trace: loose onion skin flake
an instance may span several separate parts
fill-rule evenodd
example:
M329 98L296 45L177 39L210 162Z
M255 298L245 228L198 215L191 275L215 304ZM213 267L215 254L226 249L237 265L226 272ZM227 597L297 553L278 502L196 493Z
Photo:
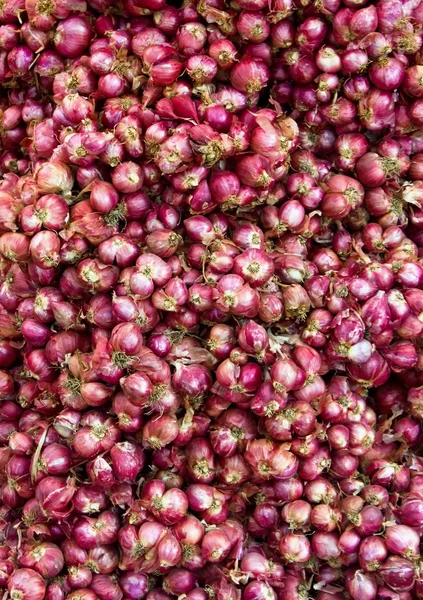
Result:
M155 0L3 0L0 11L0 283L0 596L19 600L423 600L421 537L423 530L423 202L423 1L367 0L194 0L182 3Z

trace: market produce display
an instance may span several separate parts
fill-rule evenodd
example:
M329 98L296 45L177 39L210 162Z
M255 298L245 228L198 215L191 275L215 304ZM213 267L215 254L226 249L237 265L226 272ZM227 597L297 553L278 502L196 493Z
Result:
M0 597L15 600L423 600L423 569L420 557L423 526L423 429L423 2L392 0L187 0L182 6L161 0L1 0L0 17Z

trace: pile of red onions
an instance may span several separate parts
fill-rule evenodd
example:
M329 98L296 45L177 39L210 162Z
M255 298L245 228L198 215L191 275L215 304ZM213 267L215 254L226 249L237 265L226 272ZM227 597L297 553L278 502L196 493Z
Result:
M0 329L0 593L13 600L423 600L423 573L420 555L423 529L423 86L423 0L187 0L182 4L157 0L3 0L0 11Z

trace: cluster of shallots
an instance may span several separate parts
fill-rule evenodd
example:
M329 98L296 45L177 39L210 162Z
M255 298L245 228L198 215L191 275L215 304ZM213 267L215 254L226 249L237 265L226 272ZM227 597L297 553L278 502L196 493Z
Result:
M162 0L3 0L0 4L0 394L0 593L16 600L423 600L423 571L420 557L423 523L423 265L423 2L394 0L187 0L182 6Z

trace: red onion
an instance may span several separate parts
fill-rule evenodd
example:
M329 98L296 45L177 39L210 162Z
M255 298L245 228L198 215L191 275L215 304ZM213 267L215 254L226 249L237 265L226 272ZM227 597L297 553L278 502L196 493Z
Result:
M17 569L9 578L7 587L11 598L21 598L27 600L43 600L46 590L46 585L42 577L37 572L32 569L26 568Z
M413 564L406 559L391 555L387 559L380 569L380 573L383 579L388 586L396 591L410 591L414 585L415 579L415 574Z
M64 565L64 561L62 553L58 547L53 544L46 543L38 545L24 553L21 558L21 564L26 567L32 568L45 578L52 578L59 574Z
M288 533L281 537L279 548L279 550L283 558L288 562L303 563L310 559L311 555L311 550L310 543L307 538L303 535L291 533Z
M194 600L305 598L339 600L344 592L354 600L406 600L423 595L418 563L423 512L421 469L423 353L418 342L423 330L423 212L421 206L423 96L421 56L423 12L418 3L345 1L240 0L229 5L217 0L171 6L164 0L123 0L113 11L110 0L5 1L0 9L0 80L7 92L0 103L0 444L0 582L12 599L165 600L172 594Z
M401 62L394 58L381 57L369 67L369 77L372 83L379 88L385 90L391 90L397 88L401 83L404 77L404 68Z
M231 72L231 82L235 89L251 94L259 91L266 85L269 75L266 65L260 61L255 61L252 59L246 59L234 66Z
M376 598L377 588L375 577L371 574L358 570L351 569L347 573L345 580L345 584L348 591L354 600L362 599L368 600L372 600Z
M148 586L148 580L147 576L141 573L137 573L128 571L123 573L120 579L119 583L122 590L125 594L130 600L137 600L138 598L142 598L147 594Z
M54 40L55 46L59 53L66 57L73 58L80 55L80 54L88 45L91 38L91 32L88 21L81 16L71 16L60 23L57 29Z

